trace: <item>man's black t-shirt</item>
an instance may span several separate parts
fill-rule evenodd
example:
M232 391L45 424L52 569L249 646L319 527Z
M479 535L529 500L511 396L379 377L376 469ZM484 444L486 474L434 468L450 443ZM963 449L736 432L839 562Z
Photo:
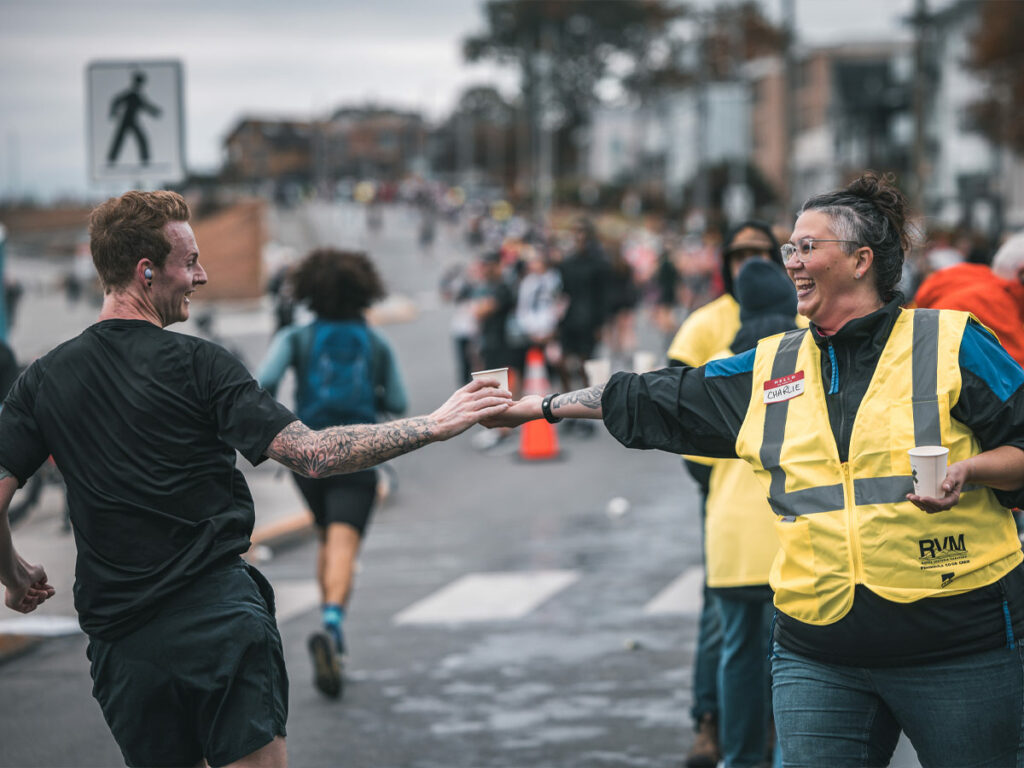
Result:
M86 633L113 640L145 622L167 596L226 559L245 553L254 524L254 503L242 474L235 467L235 449L254 465L260 463L271 440L296 417L261 388L239 361L214 343L160 329L147 321L114 319L99 322L33 363L15 383L0 414L0 463L23 483L51 453L66 480L68 503L78 550L74 596L80 622Z

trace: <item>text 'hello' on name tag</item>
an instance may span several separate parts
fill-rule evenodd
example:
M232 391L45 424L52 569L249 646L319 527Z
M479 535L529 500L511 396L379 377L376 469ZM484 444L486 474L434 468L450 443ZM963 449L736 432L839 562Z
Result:
M803 394L805 385L803 370L796 373L764 382L764 403L768 404L788 400Z

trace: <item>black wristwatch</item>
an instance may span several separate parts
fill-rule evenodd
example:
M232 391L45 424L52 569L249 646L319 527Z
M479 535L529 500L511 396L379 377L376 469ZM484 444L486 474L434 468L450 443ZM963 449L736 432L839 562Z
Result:
M551 405L554 398L556 397L561 393L553 393L543 397L541 404L541 408L543 416L549 423L554 424L561 422L563 418L554 416L551 409Z

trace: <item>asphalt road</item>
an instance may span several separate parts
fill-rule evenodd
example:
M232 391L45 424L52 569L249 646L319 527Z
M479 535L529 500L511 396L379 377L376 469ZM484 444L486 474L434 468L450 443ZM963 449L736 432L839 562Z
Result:
M392 768L659 767L679 766L692 738L688 714L701 557L695 492L675 455L625 450L600 430L590 438L561 434L561 458L540 464L517 461L514 442L485 455L471 444L475 430L394 461L400 485L378 512L368 536L346 625L351 654L345 698L328 702L313 691L304 638L318 626L310 540L278 548L261 567L275 585L291 683L288 743L291 765ZM272 228L277 242L300 252L317 243L364 246L373 254L393 291L409 299L418 309L414 321L385 325L405 373L414 414L435 408L456 385L448 330L450 310L438 301L435 290L442 265L467 256L457 232L439 228L439 241L429 255L415 245L415 218L403 210L388 211L384 232L368 238L356 212L316 205L275 215ZM107 766L122 764L91 695L84 637L73 634L49 640L0 667L0 766ZM255 365L266 346L270 319L258 307L219 307L216 328ZM43 306L56 299L39 290L25 297L39 307L13 339L63 331L77 320ZM23 531L67 558L54 509L40 509ZM256 505L289 503L277 493L256 496ZM652 332L642 323L641 344L658 350ZM265 480L269 467L246 471Z

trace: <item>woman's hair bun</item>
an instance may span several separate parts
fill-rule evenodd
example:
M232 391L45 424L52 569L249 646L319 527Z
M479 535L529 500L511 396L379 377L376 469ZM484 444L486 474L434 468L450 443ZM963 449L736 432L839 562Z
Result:
M900 243L905 251L910 251L911 239L906 225L908 202L901 190L896 186L895 177L893 173L878 174L873 171L866 171L846 187L845 191L849 194L871 202L888 221L893 230L899 234Z

